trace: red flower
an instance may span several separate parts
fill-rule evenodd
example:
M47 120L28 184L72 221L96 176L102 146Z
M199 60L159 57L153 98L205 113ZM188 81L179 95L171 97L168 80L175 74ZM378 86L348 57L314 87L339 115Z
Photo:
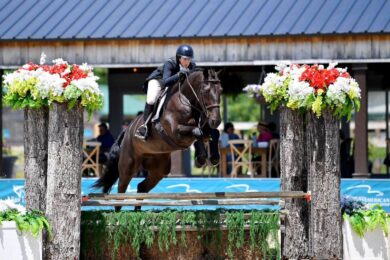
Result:
M308 82L312 88L313 87L315 89L315 93L317 93L319 89L323 90L324 93L326 93L326 89L337 80L338 77L345 77L350 78L349 73L345 72L341 74L340 73L337 69L333 68L329 69L320 69L318 65L316 64L311 66L305 65L304 64L305 70L302 74L299 80Z
M69 65L65 63L61 64L56 64L52 66L46 65L38 65L30 62L26 68L22 68L31 71L39 69L37 68L41 68L46 72L47 72L51 74L57 74L66 81L63 86L65 88L74 80L76 80L88 77L88 73L82 70L78 65L74 64L70 66ZM65 73L68 68L69 72Z

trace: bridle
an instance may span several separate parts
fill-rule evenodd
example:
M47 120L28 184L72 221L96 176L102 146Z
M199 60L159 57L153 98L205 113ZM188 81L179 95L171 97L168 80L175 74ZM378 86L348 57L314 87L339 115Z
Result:
M186 101L186 104L181 98L182 94L181 87L181 83L179 80L179 99L182 104L188 106L195 109L196 110L200 113L200 117L204 116L207 119L209 119L210 115L209 109L220 107L220 104L218 103L213 104L205 106L204 96L204 92L202 88L200 90L199 96L195 91L188 78L188 74L185 74L187 83L189 86L196 99L200 105L200 109L192 104L191 103L191 102ZM213 86L214 88L216 84L220 83L220 80L216 79L212 79L208 80L202 80L202 83L208 83L208 87L210 88ZM205 125L207 121L205 119L203 125L204 126Z

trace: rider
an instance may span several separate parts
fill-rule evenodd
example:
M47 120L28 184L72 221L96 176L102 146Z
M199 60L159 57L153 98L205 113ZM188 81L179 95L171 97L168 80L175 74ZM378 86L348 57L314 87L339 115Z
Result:
M186 74L195 69L196 64L192 61L193 57L193 48L189 45L180 45L176 51L176 56L169 59L164 63L162 67L159 67L150 74L145 81L144 88L147 92L147 98L143 115L144 123L136 130L135 136L141 139L146 140L148 133L148 129L147 125L150 120L152 111L153 112L155 103L162 89L172 86L179 80L181 74Z

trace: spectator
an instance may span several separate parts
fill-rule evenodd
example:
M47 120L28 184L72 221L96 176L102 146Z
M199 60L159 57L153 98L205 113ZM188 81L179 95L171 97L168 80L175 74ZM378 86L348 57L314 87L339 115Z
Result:
M240 137L236 134L234 132L234 126L231 122L227 122L224 126L224 128L223 132L220 137L221 146L223 147L227 147L229 146L228 141L231 140L240 139Z
M270 122L268 125L268 127L272 134L272 138L275 139L280 139L280 135L279 134L276 130L277 130L277 127L275 123L274 122Z
M257 142L269 142L272 138L273 140L273 135L270 129L269 128L269 124L263 121L260 121L257 126L257 128L259 132L259 134L257 138Z
M104 153L108 153L112 145L114 144L115 140L114 138L108 129L107 124L103 123L102 122L99 126L99 134L96 139L97 141L101 143L101 152Z
M234 132L234 126L231 122L227 122L224 126L224 130L220 137L221 147L227 148L229 145L228 141L231 140L236 140L241 138L236 134ZM229 152L227 155L227 174L230 174L232 167L230 163L228 163L232 161L232 156Z

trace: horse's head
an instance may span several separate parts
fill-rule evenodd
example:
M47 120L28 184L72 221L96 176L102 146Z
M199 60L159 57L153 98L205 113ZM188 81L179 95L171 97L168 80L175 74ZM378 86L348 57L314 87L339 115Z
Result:
M216 72L212 69L198 69L189 75L183 82L183 87L181 88L181 80L178 85L179 91L180 93L187 97L190 106L195 110L200 113L203 122L208 123L211 128L217 128L221 122L220 109L220 98L222 91L221 83Z
M201 81L200 89L199 89L201 105L210 126L212 128L216 129L221 122L220 107L220 97L222 92L222 88L221 83L218 77L218 73L217 73L212 69L203 69L203 78Z

